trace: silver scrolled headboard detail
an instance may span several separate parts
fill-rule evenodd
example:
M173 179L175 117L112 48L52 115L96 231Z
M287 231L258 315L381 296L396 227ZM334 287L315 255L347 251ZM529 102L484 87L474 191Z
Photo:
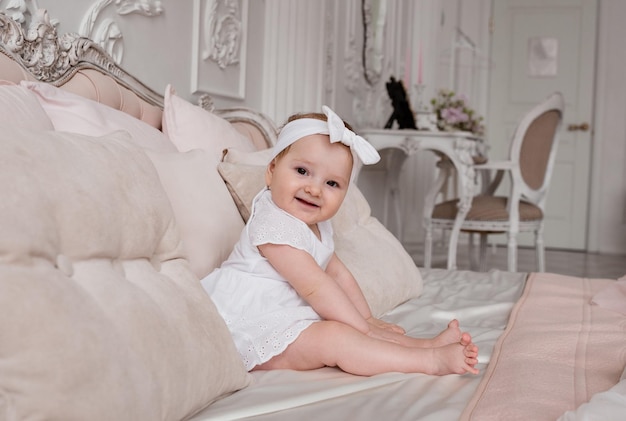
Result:
M40 9L33 17L28 28L24 30L20 24L0 11L0 52L6 55L19 64L37 80L58 86L62 85L74 75L78 70L91 68L103 71L123 86L133 91L144 100L156 106L163 106L163 97L148 87L116 64L112 57L93 41L74 33L68 33L59 37L55 27L51 24L50 19L46 10Z

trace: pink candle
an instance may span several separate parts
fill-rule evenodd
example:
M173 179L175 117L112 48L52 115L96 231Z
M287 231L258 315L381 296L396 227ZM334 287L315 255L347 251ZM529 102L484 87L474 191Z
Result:
M405 55L404 75L403 79L403 83L406 89L408 89L410 85L410 63L411 65L410 59L411 61L410 54L410 48L407 47Z
M421 85L422 83L422 45L421 40L419 46L418 64L418 68L417 83Z

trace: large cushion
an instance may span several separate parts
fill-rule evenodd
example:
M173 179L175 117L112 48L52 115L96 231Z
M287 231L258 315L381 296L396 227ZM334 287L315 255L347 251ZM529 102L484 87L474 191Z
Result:
M170 200L181 235L184 254L189 261L193 272L201 279L217 267L228 257L240 235L244 224L232 199L222 179L216 170L214 158L209 152L202 150L193 150L185 153L164 153L150 152L149 154L158 172L163 186Z
M151 161L142 150L131 145L127 134L117 132L100 139L60 132L5 128L0 133L0 309L0 419L125 420L181 420L189 417L219 397L245 386L250 381L225 325L182 254L177 226L168 200Z
M9 126L28 127L35 129L48 130L53 130L53 124L40 104L35 94L26 88L7 81L0 81L0 126L5 127Z
M116 130L123 130L129 132L134 144L150 150L161 151L176 151L175 147L160 130L122 111L42 82L22 81L21 85L29 89L36 94L39 101L49 117L57 131L65 131L94 136L101 136Z
M356 185L351 184L343 204L332 220L335 237L336 254L354 275L366 298L374 315L380 316L404 302L420 295L423 286L420 272L410 256L396 238L375 218L371 216L371 210L367 201ZM244 219L249 218L252 199L264 186L264 172L271 155L269 150L248 154L229 150L218 169L231 191Z

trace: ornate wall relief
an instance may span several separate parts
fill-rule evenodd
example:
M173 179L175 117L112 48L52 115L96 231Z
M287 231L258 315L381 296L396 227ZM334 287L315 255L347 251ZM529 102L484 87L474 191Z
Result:
M121 30L115 19L107 17L103 17L102 12L110 6L114 6L116 14L121 16L135 13L148 17L152 17L160 15L164 10L160 0L101 0L94 3L88 10L81 22L79 30L79 35L92 39L97 43L108 53L113 57L116 63L121 63L123 56L123 35Z
M30 25L39 8L37 0L0 0L0 8L10 17L15 21L20 23L23 29L27 29ZM49 19L50 24L56 27L58 24L58 20L54 19Z
M236 0L224 0L222 1L212 1L208 2L205 8L204 19L204 32L202 54L202 59L205 60L209 59L214 61L220 69L224 70L227 66L239 63L239 55L243 32L240 9Z
M248 0L194 0L194 23L193 38L191 88L193 93L209 93L231 98L241 99L245 98L245 70Z

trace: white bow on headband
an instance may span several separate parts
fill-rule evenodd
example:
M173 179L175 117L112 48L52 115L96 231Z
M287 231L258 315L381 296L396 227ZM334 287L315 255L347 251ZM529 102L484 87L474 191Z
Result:
M322 109L328 120L328 127L331 144L338 141L350 147L352 150L364 164L368 165L376 163L380 160L380 156L374 147L366 140L352 131L345 127L343 120L332 110L327 106L323 105Z
M352 131L345 127L343 120L327 106L323 106L322 110L327 117L327 121L311 118L303 118L294 120L285 125L282 129L275 144L272 158L276 157L280 152L299 139L306 136L316 134L328 134L332 143L340 142L349 147L353 153L362 163L367 165L376 163L380 160L380 156L374 147L362 137L357 135Z

